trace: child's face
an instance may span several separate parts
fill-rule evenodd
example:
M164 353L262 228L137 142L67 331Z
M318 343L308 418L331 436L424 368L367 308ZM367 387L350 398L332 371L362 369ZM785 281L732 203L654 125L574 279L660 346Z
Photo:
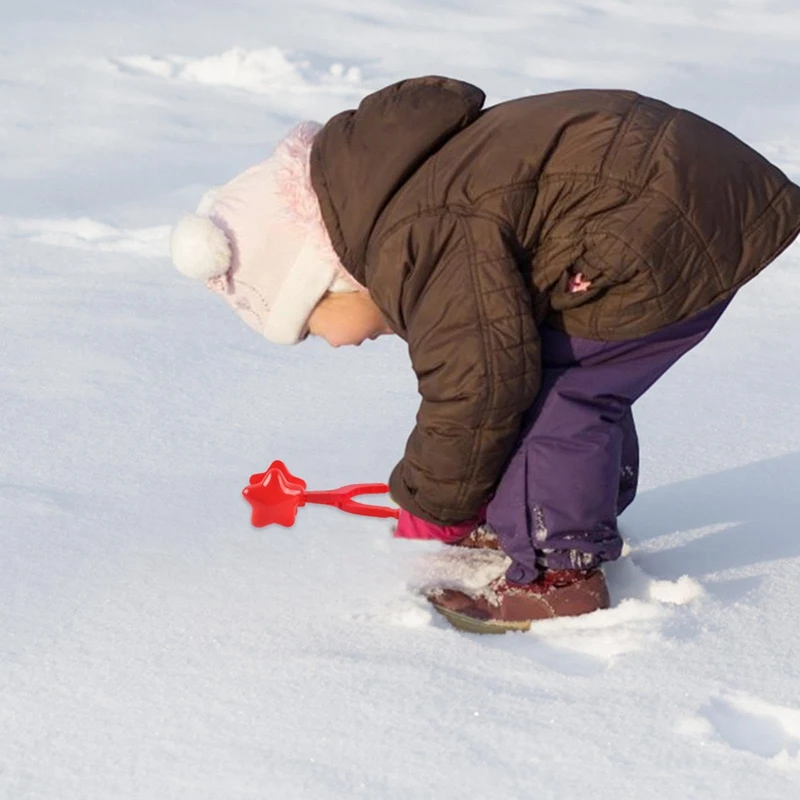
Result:
M328 293L322 298L313 311L308 322L309 334L323 338L333 347L348 345L358 346L367 339L374 339L381 335L393 333L377 306L366 291L340 293Z

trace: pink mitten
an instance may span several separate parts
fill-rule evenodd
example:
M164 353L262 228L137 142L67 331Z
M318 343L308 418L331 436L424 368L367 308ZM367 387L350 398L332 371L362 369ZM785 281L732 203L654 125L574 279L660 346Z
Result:
M451 525L444 526L429 522L413 515L400 508L397 528L393 534L396 538L436 540L446 543L453 543L463 538L472 532L484 520L485 510L484 508L478 518Z

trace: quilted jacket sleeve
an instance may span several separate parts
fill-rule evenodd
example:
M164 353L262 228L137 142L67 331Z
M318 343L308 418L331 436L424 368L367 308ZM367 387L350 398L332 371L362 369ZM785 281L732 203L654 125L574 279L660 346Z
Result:
M451 524L474 517L494 489L519 434L522 416L535 398L540 382L539 337L533 314L530 291L504 237L494 221L442 211L423 216L386 237L368 273L368 288L395 328L407 341L421 399L416 425L407 442L404 457L390 477L391 494L398 504L418 517L440 524Z

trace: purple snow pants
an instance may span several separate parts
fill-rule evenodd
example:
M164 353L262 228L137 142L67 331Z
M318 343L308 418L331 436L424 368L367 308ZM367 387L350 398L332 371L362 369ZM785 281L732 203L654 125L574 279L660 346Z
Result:
M497 533L503 550L513 560L506 577L515 583L531 583L542 569L586 569L619 557L622 545L616 519L636 495L639 463L638 440L630 406L680 358L706 336L728 305L727 301L640 339L613 342L582 339L548 328L542 328L542 385L537 399L524 418L520 438L487 510L487 522Z

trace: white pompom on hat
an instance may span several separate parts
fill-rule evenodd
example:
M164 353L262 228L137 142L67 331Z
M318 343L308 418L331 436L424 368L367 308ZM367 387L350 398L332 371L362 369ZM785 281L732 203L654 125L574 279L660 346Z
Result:
M314 137L321 127L316 123L300 123L279 143L272 157L248 169L223 186L216 188L204 196L196 212L181 219L173 229L170 242L173 261L180 272L189 277L206 281L208 287L221 295L248 324L271 341L282 344L295 344L305 336L309 315L327 291L356 291L363 288L343 267L331 243L310 178L309 157Z
M174 227L170 239L171 256L176 267L186 277L205 280L225 274L230 268L232 254L230 244L224 230L216 225L208 215L190 214L183 217Z

